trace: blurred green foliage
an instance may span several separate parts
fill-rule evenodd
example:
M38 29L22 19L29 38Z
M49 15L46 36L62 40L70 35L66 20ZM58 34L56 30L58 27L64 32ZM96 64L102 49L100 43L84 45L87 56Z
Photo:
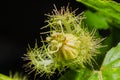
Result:
M100 29L105 29L109 28L108 27L107 25L107 28L106 27L105 25L107 24L107 23L114 26L115 27L119 28L120 30L120 25L119 27L120 23L120 4L114 1L110 0L77 0L77 1L82 3L88 7L88 9L92 12L90 13L89 11L89 14L87 10L86 13L87 11L86 16L89 21L89 18L92 18L94 22L92 23L91 24L91 25L96 23L95 27L98 28L100 27L98 27L96 26L100 24L96 24L101 21L102 21L101 24L102 24L100 28ZM100 20L98 21L99 20L95 21L97 19L98 19ZM105 24L104 27L103 24ZM95 17L95 20L94 19Z
M0 80L28 80L26 76L21 75L20 73L16 72L13 76L10 72L10 76L5 75L0 73Z

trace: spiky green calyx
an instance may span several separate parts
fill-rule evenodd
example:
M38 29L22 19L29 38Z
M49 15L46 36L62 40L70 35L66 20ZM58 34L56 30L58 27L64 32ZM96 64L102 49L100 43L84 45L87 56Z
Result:
M31 60L30 61L26 66L31 68L34 70L36 70L36 72L42 74L42 75L45 74L45 73L50 75L54 73L56 71L54 70L59 70L59 72L63 71L66 67L69 68L74 64L79 66L83 66L85 62L86 63L90 63L93 56L95 56L98 52L98 48L100 48L100 43L99 45L100 39L98 39L94 38L94 31L90 33L85 27L83 29L81 22L85 18L79 15L77 16L76 17L75 12L70 12L68 7L65 9L63 6L59 12L55 7L53 14L54 15L48 15L49 19L45 21L48 22L48 25L42 28L49 27L50 29L48 36L44 42L42 39L43 45L43 46L39 48L36 44L36 47L32 49L32 48L29 49L27 54L26 57L27 60Z

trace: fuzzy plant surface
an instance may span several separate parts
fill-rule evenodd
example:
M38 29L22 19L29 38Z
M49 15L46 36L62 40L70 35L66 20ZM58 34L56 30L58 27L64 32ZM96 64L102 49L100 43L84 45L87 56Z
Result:
M29 61L25 66L27 70L31 72L35 70L36 74L40 74L42 77L44 74L47 75L49 77L53 75L56 71L57 70L61 75L61 72L67 70L65 69L70 69L75 70L78 68L82 69L86 69L87 68L85 64L87 64L91 66L92 68L92 61L94 61L94 58L92 58L98 54L99 54L99 48L101 48L102 47L100 43L103 39L97 38L94 36L95 32L95 30L92 30L90 33L84 25L82 25L82 21L84 18L81 14L77 15L76 16L75 11L71 11L70 12L69 7L61 7L60 11L59 9L58 11L56 7L53 10L52 14L47 14L48 18L49 19L45 21L49 24L45 26L41 29L45 28L49 28L51 30L44 32L42 32L42 34L46 34L47 36L45 40L44 40L41 38L43 45L44 46L38 47L37 43L35 46L35 48L31 48L29 47L28 51L24 58L24 59ZM30 67L30 71L29 69ZM74 78L73 80L75 80Z

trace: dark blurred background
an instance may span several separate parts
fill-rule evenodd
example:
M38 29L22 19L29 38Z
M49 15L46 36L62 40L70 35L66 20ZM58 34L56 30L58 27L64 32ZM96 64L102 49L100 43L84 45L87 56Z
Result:
M9 75L9 71L15 72L17 71L25 73L24 72L24 68L22 67L24 63L24 61L20 58L24 56L22 55L27 53L28 44L30 44L32 48L33 46L34 48L35 40L36 39L38 40L38 44L41 45L40 42L40 32L43 32L40 28L46 25L44 21L48 18L43 14L51 13L52 9L54 8L53 5L54 3L59 10L61 6L67 6L69 2L72 9L72 10L76 10L74 9L79 8L77 12L78 13L79 13L86 9L86 7L79 3L74 0L42 0L20 1L17 0L16 2L15 0L13 1L9 0L8 3L5 1L1 2L0 9L0 14L1 12L0 19L1 19L0 22L0 73L2 73L8 75Z

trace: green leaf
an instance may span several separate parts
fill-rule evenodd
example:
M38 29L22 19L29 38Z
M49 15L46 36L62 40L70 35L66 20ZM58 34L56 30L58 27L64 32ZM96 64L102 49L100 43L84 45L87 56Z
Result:
M108 22L112 25L113 25L120 29L120 25L119 27L120 23L120 3L118 3L114 1L110 0L112 1L104 0L105 1L101 0L75 0L82 3L87 6L91 9L98 12L102 15L106 17Z
M120 44L119 42L117 46L113 48L109 51L108 52L106 55L102 65L102 67L112 67L110 68L115 67L120 67Z
M101 70L102 72L102 76L103 80L120 80L120 67L116 68L106 68L108 67L105 68Z
M102 74L102 76L103 80L120 80L120 43L118 43L118 45L110 50L111 51L108 51L106 55L101 68Z
M87 10L84 14L86 18L84 21L85 21L85 25L86 24L90 27L95 27L97 29L108 29L109 27L109 26L105 18L104 16L103 18L103 16L96 13L90 12L92 11Z

